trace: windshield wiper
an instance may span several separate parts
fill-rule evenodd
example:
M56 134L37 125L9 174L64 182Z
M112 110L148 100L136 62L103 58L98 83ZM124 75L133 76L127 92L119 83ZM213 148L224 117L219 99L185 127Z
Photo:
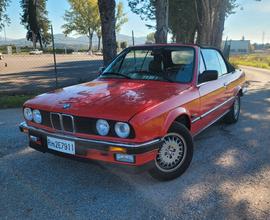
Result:
M114 75L123 77L128 79L132 79L132 78L124 74L115 72L104 72L104 74L103 72L101 76L110 75Z

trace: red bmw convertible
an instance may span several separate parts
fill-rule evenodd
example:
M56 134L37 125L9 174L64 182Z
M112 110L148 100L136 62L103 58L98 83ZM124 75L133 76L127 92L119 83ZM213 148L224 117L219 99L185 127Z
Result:
M20 130L28 134L30 147L42 152L47 152L65 156L118 164L125 166L146 168L152 176L160 180L168 180L178 177L187 169L191 162L193 154L193 137L218 120L222 118L228 123L234 123L238 121L240 110L240 98L246 92L244 72L237 70L225 60L219 50L195 45L166 44L164 45L147 45L130 47L121 52L108 67L102 71L98 78L90 82L68 87L37 96L24 104L23 110L25 121L20 126Z

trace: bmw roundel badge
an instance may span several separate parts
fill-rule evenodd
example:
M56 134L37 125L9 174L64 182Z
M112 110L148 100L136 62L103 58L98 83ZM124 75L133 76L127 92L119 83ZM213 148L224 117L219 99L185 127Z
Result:
M71 104L67 103L66 102L63 106L63 109L69 109L71 106Z

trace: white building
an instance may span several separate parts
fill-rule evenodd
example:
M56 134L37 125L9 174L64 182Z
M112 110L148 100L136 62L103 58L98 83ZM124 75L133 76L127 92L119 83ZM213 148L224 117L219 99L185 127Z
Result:
M251 45L250 40L247 40L243 39L241 40L229 40L227 41L227 45L230 45L230 53L231 55L238 54L247 54L251 52ZM223 46L225 43L226 42L223 42Z

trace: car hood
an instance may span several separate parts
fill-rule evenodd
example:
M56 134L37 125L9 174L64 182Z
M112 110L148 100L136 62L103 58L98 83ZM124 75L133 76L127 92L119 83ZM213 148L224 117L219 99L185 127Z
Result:
M59 89L52 92L43 94L38 96L33 99L28 101L25 105L30 107L53 112L60 112L85 117L101 118L114 120L127 121L136 114L148 108L158 104L175 96L181 94L179 93L191 86L189 85L174 83L154 81L131 80L119 79L99 79L86 83Z

